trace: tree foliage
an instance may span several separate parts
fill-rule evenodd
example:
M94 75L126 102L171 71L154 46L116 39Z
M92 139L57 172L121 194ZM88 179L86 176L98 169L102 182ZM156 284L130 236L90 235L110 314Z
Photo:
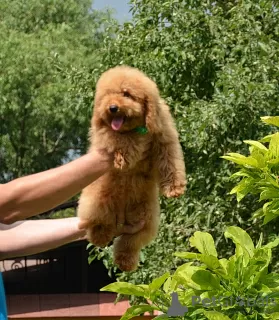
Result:
M93 93L88 79L87 87L88 97L80 93L82 87L77 85L79 78L79 73L83 71L83 81L86 74L100 62L100 56L98 52L104 36L105 21L110 18L109 12L98 12L90 10L92 3L88 0L77 1L73 0L68 1L38 0L14 1L0 0L0 43L1 47L0 58L0 159L1 163L0 182L4 182L20 176L48 169L57 166L77 155L86 151L88 127L91 115Z

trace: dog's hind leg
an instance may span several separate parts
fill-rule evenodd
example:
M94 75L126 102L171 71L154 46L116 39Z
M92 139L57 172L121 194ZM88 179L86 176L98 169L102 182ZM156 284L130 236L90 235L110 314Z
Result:
M92 192L91 186L84 189L79 200L79 204L77 212L78 217L80 218L87 231L87 237L88 241L98 247L104 247L110 243L115 235L116 231L116 218L115 211L110 207L104 203L100 202L98 196Z
M135 234L124 234L116 238L114 242L114 263L118 266L120 270L125 271L132 271L137 269L139 261L140 250L151 242L157 235L159 224L160 217L159 214L159 201L155 198L148 203L141 204L133 213L141 218L146 217L145 221L145 225L142 230L141 230ZM143 212L139 212L140 209Z

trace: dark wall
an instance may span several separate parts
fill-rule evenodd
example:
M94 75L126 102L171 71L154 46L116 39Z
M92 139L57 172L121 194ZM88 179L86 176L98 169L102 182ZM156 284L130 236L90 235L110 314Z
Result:
M107 270L103 265L102 261L93 261L89 266L88 261L88 252L86 249L87 241L80 241L44 253L12 260L1 261L1 268L3 272L4 283L7 294L47 294L70 293L98 293L99 289L108 284L116 280L108 276Z

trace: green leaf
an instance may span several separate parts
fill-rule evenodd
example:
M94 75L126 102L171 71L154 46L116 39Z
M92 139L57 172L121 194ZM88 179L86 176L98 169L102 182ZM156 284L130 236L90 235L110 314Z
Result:
M279 190L274 188L265 188L265 190L261 192L259 201L270 199L279 198Z
M93 247L93 244L92 243L88 243L86 247L86 251L87 250L92 247Z
M186 263L181 266L178 267L173 276L173 281L174 281L178 282L175 284L177 285L181 284L189 288L198 289L196 290L201 290L201 286L196 283L192 278L193 274L194 274L198 271L203 270L203 268L201 267L196 266L192 266L192 263Z
M250 257L253 257L254 253L254 245L252 240L248 234L242 229L238 227L231 226L226 229L225 234L224 234L226 238L230 238L235 244L237 247L240 246L247 252Z
M271 153L274 158L279 158L279 133L275 133L272 137L270 141L269 148L269 149Z
M219 262L218 258L215 258L217 257L211 255L207 255L201 254L199 258L199 260L205 264L209 269L214 270L215 270L221 267L220 263Z
M88 258L88 264L90 264L97 258L96 255L90 255Z
M179 299L182 305L186 306L190 306L192 303L193 296L197 295L196 294L196 291L193 289L188 289L184 290L184 288L179 296Z
M223 258L224 259L220 259L219 262L220 266L222 269L222 273L225 273L226 276L228 273L228 265L229 261L227 259Z
M218 277L210 272L206 270L198 270L193 274L191 279L200 286L201 290L209 290L220 289L220 281Z
M168 272L166 273L160 277L156 279L155 278L149 286L149 289L153 291L154 290L158 290L170 276L170 273Z
M137 287L141 288L146 291L149 291L149 285L142 284L138 284L140 285L137 285Z
M258 169L262 170L266 169L267 166L266 159L269 158L269 151L263 151L257 148L251 146L249 149L250 153L252 158L256 159L258 163Z
M263 208L260 208L254 212L252 217L255 218L263 217L264 215Z
M230 178L241 177L252 177L250 173L249 173L245 171L241 170L231 175Z
M240 202L248 193L252 191L255 185L255 180L252 178L244 178L241 182L230 191L230 195L231 194L237 193L237 201Z
M241 155L235 156L229 156L233 153L229 153L228 156L221 156L221 158L228 160L240 165L247 166L257 167L256 168L259 166L257 160L251 157L246 157Z
M122 316L120 320L128 320L134 317L139 316L145 313L146 312L151 312L159 309L150 305L139 305L137 306L133 306L127 309L127 310L123 316Z
M235 280L236 264L237 259L235 255L231 257L230 257L226 264L225 265L227 272L229 278Z
M213 320L230 320L232 319L227 316L219 312L215 311L204 311L204 315L208 318L206 319Z
M261 120L266 123L269 124L276 126L278 126L279 128L279 116L264 116L266 117L261 117Z
M271 221L277 218L278 216L279 215L270 210L266 210L268 211L266 212L264 218L263 225L265 225Z
M244 142L257 148L263 151L268 151L268 149L261 143L257 141L249 140L244 140Z
M260 260L254 259L253 259L249 261L249 267L248 267L243 270L242 281L242 286L248 289L251 289L257 283L258 283L261 276L263 274L266 272L266 264L259 259Z
M215 257L217 257L217 252L215 246L214 241L211 235L211 234L204 232L196 231L192 237L190 239L190 244L192 247L196 247L200 253L207 255L211 255Z
M146 290L143 288L136 285L124 282L114 282L100 289L100 291L106 291L118 293L126 295L131 295L144 297L147 290Z
M267 163L273 167L278 165L279 163L279 158L275 159L272 159L267 161Z
M227 153L230 157L242 159L246 159L247 158L243 155L239 153ZM224 156L221 156L222 159Z
M266 202L263 206L263 210L264 214L266 214L268 209L268 207L272 205L273 201L269 201L271 202Z
M250 182L250 178L245 178L241 180L240 183L235 186L230 192L230 194L233 194L238 192L244 189L251 184Z
M262 247L263 238L263 234L261 231L260 236L260 237L255 248L258 249Z
M169 277L165 282L163 286L163 288L164 292L168 294L175 291L176 290L178 285L179 285L176 279L171 277Z
M271 288L269 289L279 288L279 274L277 273L270 273L262 277L261 282L269 288Z
M269 143L273 135L273 134L269 135L268 135L259 140L259 142L265 143Z
M263 224L265 224L278 217L279 213L279 202L277 199L273 199L275 200L268 202L263 205L263 209L264 215L265 215Z
M219 262L218 258L217 258L214 256L210 255L200 254L188 252L176 252L178 253L174 253L174 255L181 258L190 259L194 259L199 261L205 264L209 269L214 270L215 270L222 267Z
M278 179L276 179L273 175L269 174L265 174L265 178L264 176L265 181L268 181L266 182L272 185L272 186L278 189L279 189L279 186Z
M252 191L253 187L253 186L250 185L250 186L238 192L237 193L237 201L240 202L246 195Z
M179 257L179 258L188 259L195 259L199 260L200 254L189 252L177 252L173 253L173 255Z
M276 238L274 241L270 242L266 245L262 246L262 249L272 249L278 246L279 244L279 238Z

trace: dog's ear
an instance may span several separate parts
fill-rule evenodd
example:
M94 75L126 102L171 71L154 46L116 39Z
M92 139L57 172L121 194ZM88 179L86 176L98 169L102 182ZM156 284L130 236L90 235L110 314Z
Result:
M160 98L152 97L151 95L146 97L145 102L145 110L146 114L145 116L146 126L149 132L152 133L160 133L162 130L162 125L160 115Z

